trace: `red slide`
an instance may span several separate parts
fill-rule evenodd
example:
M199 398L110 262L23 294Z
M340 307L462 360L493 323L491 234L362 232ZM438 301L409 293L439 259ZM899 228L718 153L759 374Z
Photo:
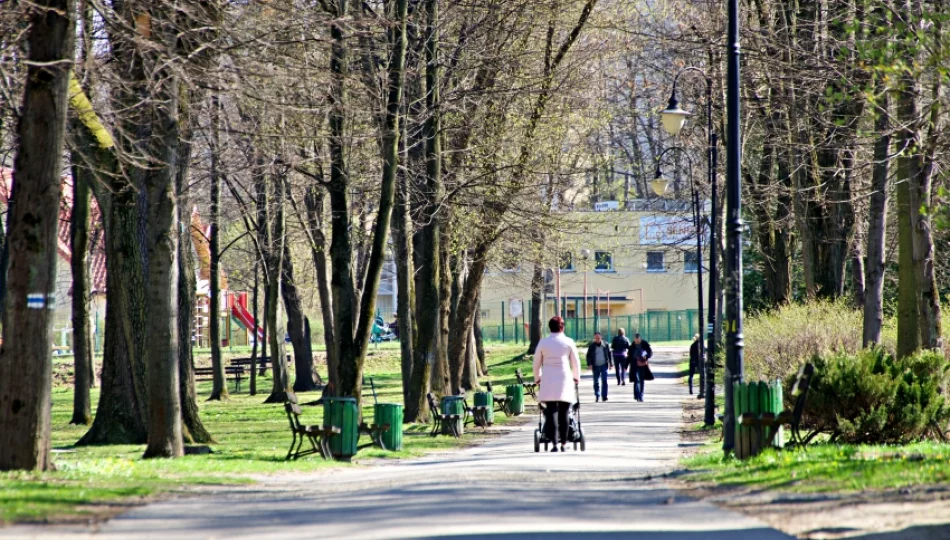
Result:
M231 314L247 329L255 328L259 339L263 338L263 330L257 326L253 317L240 300L240 298L235 303L233 295L229 296L231 307Z

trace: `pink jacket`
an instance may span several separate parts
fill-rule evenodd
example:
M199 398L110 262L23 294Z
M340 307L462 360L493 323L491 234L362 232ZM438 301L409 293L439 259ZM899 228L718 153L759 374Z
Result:
M538 400L542 402L552 401L575 402L575 394L574 381L580 378L579 355L574 341L562 333L553 333L540 341L535 352L533 364L534 380L540 384Z

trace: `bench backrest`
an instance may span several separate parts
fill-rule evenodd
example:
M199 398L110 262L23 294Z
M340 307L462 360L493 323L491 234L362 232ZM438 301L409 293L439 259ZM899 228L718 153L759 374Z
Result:
M814 373L814 365L809 362L800 368L797 378L792 390L792 395L797 397L793 411L792 423L798 425L801 419L810 387L810 381Z
M434 415L441 414L436 400L433 394L430 392L426 394L427 401L430 409L430 413Z
M516 368L515 372L517 380L519 384L524 385L525 383L522 373L520 368Z

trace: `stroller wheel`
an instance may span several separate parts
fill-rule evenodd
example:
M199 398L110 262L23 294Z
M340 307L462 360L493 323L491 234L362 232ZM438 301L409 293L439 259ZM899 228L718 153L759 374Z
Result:
M540 452L540 434L538 430L534 430L534 450L536 453Z
M582 451L586 451L586 443L584 435L582 429L580 432L580 450Z

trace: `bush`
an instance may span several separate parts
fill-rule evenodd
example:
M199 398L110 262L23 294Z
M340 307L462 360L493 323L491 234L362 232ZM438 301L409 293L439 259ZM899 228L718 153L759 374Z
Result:
M784 378L797 372L800 365L817 355L821 356L835 352L856 353L862 346L862 314L844 301L815 301L801 304L793 304L749 318L744 325L746 378L750 380Z
M924 352L899 360L882 348L861 350L855 354L841 352L815 356L812 361L815 365L815 374L806 406L804 421L813 431L829 433L834 441L853 443L904 443L942 434L950 421L950 408L944 395L950 375L950 362L940 353Z

